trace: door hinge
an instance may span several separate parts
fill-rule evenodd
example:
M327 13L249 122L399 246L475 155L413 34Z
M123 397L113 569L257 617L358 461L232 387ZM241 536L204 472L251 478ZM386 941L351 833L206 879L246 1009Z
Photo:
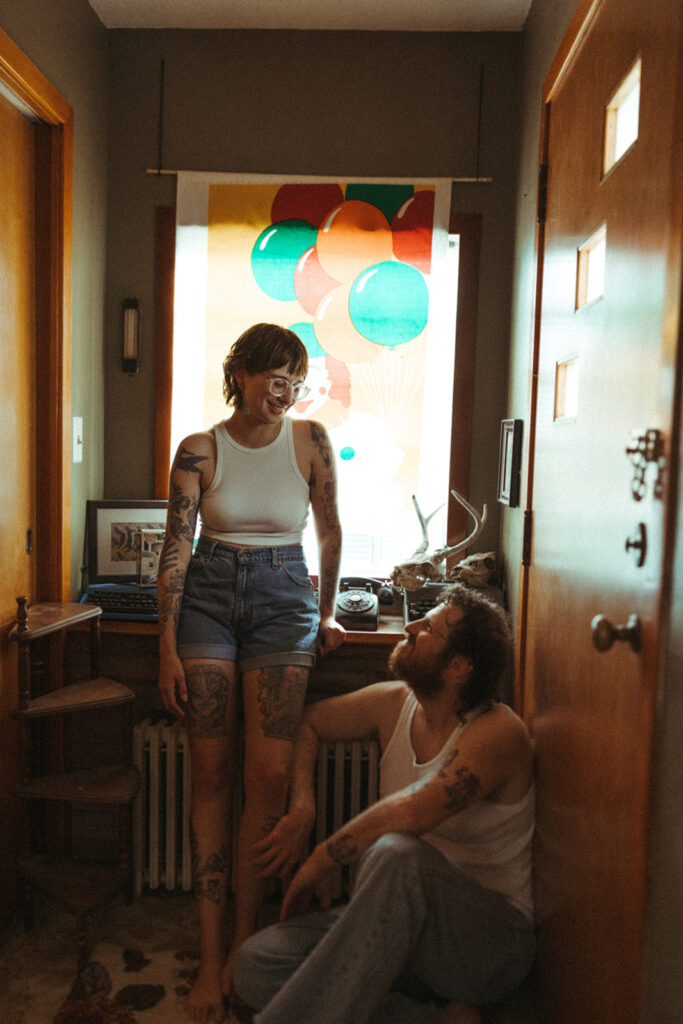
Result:
M547 203L548 167L547 163L541 163L539 167L537 202L537 220L538 224L544 224L546 219Z
M525 510L524 514L523 527L522 562L522 566L527 567L531 564L532 533L533 521L533 510Z

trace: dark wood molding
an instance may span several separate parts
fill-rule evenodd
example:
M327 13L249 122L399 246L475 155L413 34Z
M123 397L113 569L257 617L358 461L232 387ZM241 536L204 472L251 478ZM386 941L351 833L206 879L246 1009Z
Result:
M154 496L158 499L167 499L170 464L172 386L173 382L173 319L175 252L175 206L160 206L156 210L155 243L156 262L155 267L155 480Z
M71 587L70 576L71 368L72 238L73 152L73 113L71 107L6 33L0 30L0 79L40 120L36 133L36 389L37 513L35 536L36 552L36 601L68 600Z
M477 330L478 292L481 236L481 215L477 213L451 213L448 232L459 235L458 304L457 302L450 468L450 484L464 497L469 499L470 479L470 465ZM456 544L466 536L468 525L467 512L449 494L447 536L449 545Z

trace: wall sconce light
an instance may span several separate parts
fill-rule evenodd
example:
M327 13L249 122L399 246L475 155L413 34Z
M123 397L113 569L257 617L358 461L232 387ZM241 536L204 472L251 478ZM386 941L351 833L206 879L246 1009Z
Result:
M125 299L122 304L122 371L132 376L138 373L140 368L141 332L141 326L140 307L138 301L134 299Z

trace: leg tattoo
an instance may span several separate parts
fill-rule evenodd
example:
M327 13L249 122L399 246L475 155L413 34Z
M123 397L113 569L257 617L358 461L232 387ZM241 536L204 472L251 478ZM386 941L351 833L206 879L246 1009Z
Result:
M258 690L257 697L261 714L263 733L266 738L281 739L293 742L298 730L308 676L308 670L295 667L275 666L262 669L258 677Z
M191 735L204 738L220 738L227 735L226 713L228 701L229 681L227 676L219 667L210 665L196 665L186 671L189 704L188 729Z

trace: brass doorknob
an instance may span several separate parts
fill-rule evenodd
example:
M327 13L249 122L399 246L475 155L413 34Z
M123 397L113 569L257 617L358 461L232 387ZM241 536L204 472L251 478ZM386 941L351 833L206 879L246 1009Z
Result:
M615 642L628 642L633 652L638 652L641 647L641 623L638 615L634 614L629 617L627 625L614 626L605 615L596 615L593 619L591 625L592 642L595 648L602 653L609 650Z

